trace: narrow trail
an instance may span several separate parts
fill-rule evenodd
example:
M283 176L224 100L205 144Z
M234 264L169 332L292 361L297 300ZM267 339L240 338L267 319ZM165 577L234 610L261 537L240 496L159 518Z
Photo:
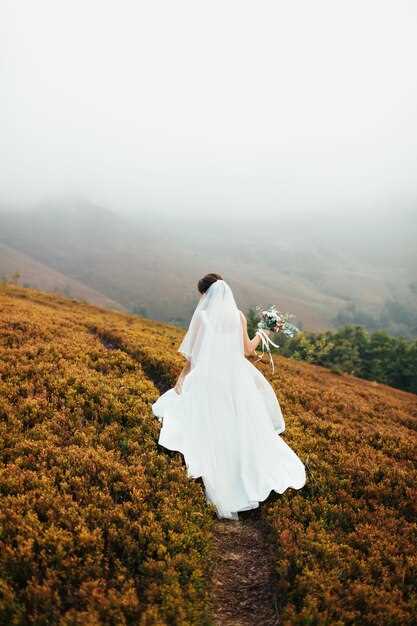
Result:
M239 513L240 520L218 520L214 527L215 567L212 583L213 587L213 618L215 626L274 626L280 623L276 605L274 578L274 552L268 537L267 531L257 512Z
M276 626L280 624L275 593L275 586L274 549L265 522L261 519L259 508L249 511L239 513L239 520L216 520L213 527L214 565L212 581L212 610L213 626ZM129 354L139 362L148 376L161 393L167 390L167 381L161 381L155 374L153 367L147 363L145 358L139 359L124 346L122 341L108 333L93 331L107 349L119 349ZM204 485L200 477L199 481L204 495Z

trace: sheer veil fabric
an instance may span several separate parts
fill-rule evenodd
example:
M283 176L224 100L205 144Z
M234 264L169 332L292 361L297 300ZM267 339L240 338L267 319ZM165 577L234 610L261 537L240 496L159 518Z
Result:
M229 285L223 280L216 280L198 302L187 331L178 349L191 363L191 367L183 382L180 395L172 388L162 394L152 406L153 413L162 423L158 442L164 447L183 453L189 478L202 478L207 500L215 506L219 518L238 519L238 512L256 508L273 490L281 494L289 487L300 489L306 482L305 467L301 460L279 435L285 430L285 423L278 400L272 387L262 374L245 356L240 313Z

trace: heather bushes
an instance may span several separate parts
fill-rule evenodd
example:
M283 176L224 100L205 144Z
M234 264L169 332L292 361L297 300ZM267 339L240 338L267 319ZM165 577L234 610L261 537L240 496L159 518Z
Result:
M118 347L140 363L147 374L158 386L162 391L174 386L177 377L184 363L184 359L177 351L181 337L180 330L171 327L159 328L156 324L143 321L132 328L126 325L123 319L108 325L94 323L89 325L90 331L101 339L104 345Z
M3 502L0 517L0 623L78 625L117 624L207 624L212 514L199 483L187 478L180 453L166 453L156 445L160 424L151 414L150 405L162 389L172 386L184 362L177 350L184 331L168 325L98 309L60 298L8 287L0 296L0 494ZM307 465L308 481L303 490L271 495L260 507L260 513L267 522L276 548L277 594L282 625L406 625L415 624L417 563L416 470L417 405L415 395L277 355L274 376L268 365L258 364L275 388L287 423L283 436Z
M300 492L290 491L281 496L273 495L262 508L262 514L271 527L277 550L278 597L280 605L282 623L292 625L318 624L403 625L414 624L417 606L416 586L417 578L417 450L416 445L417 407L415 396L383 386L361 381L347 375L337 376L322 368L300 363L280 357L277 361L277 371L273 380L288 426L285 437L307 465L308 482Z
M2 294L0 320L0 448L0 493L2 500L0 519L0 624L203 624L207 622L207 582L210 566L210 529L213 517L198 483L187 478L179 454L167 455L156 444L160 425L149 409L159 392L145 374L139 362L121 350L108 348L90 331L91 318L102 319L99 310L49 296L16 290L13 298Z

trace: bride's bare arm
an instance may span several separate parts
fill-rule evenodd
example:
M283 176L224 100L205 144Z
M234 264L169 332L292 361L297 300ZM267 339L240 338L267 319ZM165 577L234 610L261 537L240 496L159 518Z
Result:
M244 350L245 356L256 356L256 349L261 341L260 335L255 335L254 339L250 339L247 330L247 322L246 318L242 312L243 311L239 311L241 316L242 328L243 334Z

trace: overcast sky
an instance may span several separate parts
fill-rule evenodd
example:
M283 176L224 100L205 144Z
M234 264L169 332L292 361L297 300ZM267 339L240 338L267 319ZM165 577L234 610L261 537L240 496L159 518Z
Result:
M376 210L385 204L417 201L417 2L413 0L204 0L1 0L0 11L0 199L35 202L46 195L76 193L116 209L153 207L197 213L207 208L219 212L311 212L319 208L334 210Z

